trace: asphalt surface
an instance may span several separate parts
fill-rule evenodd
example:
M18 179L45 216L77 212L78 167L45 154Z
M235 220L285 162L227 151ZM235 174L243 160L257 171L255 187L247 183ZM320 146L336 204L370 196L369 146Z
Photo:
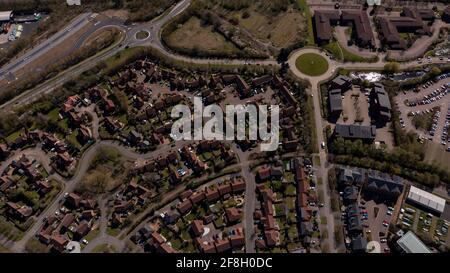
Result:
M89 23L88 19L94 14L91 13L84 13L76 18L63 29L42 43L27 52L18 59L12 62L7 64L0 69L0 80L4 79L7 74L11 74L20 69L34 60L44 53L57 46L63 41L69 37L75 32L79 30Z

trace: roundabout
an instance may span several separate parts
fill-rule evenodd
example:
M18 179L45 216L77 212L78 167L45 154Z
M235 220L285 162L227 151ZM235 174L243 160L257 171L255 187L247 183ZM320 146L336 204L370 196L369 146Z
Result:
M313 86L322 81L330 79L334 74L339 64L329 58L327 54L321 50L317 48L304 48L296 51L292 52L288 59L289 68L292 72L295 75L301 79L309 81Z
M150 33L146 30L141 30L137 32L136 31L135 38L135 39L140 41L145 40L150 36Z
M329 67L328 61L325 58L318 54L314 53L305 53L296 58L295 63L295 67L301 72L306 75L315 77L318 76L322 75L328 71Z

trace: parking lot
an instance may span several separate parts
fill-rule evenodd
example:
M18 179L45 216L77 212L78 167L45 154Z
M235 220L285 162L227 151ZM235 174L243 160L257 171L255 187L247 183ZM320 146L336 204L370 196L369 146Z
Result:
M388 233L388 228L391 222L394 209L390 207L383 203L378 204L372 200L367 201L361 201L361 207L364 213L363 220L364 232L371 240L367 241L377 241L381 246L381 252L388 252L390 251L386 241L387 231Z
M350 91L346 92L343 96L343 113L339 119L337 123L344 124L353 124L357 123L365 125L370 125L371 120L369 116L369 102L368 98L369 94L369 91L363 92L359 86L354 85Z
M408 204L403 204L397 222L405 229L409 230L413 230L416 234L428 237L430 238L438 244L448 245L450 243L450 239L448 235L449 222L447 220L443 219L412 206Z
M424 138L437 143L441 143L446 150L450 151L450 139L448 136L448 130L450 127L450 114L449 110L450 104L450 72L437 77L434 81L430 81L418 87L410 92L405 92L397 96L395 99L401 114L400 118L401 126L408 131L415 131L420 135L425 134ZM433 119L433 123L427 132L422 132L416 129L412 123L412 119L414 116L431 113L435 107L440 107L440 110L434 112Z

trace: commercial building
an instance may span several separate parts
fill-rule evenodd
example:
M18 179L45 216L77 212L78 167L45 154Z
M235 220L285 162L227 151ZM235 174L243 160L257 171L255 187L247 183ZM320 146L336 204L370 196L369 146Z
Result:
M412 33L418 35L431 35L431 29L425 21L429 21L434 20L434 14L432 10L419 10L412 8L406 7L403 11L402 16L397 16L391 17L385 16L380 18L379 21L380 35L383 42L388 45L391 49L395 49L404 50L407 48L407 41L401 37L400 33Z
M391 118L391 112L392 108L389 97L388 93L385 90L383 85L379 83L376 83L372 91L372 101L373 103L371 105L378 118L384 121L389 121Z
M376 134L376 126L370 126L351 124L353 125L341 124L336 124L335 130L334 135L335 133L335 137L341 137L345 139L355 140L360 139L364 141L364 142L371 143L375 140Z
M444 211L446 203L445 199L423 190L413 186L411 186L407 197L407 201L418 207L422 208L427 211L440 215Z
M353 27L355 31L355 41L358 46L363 47L371 47L375 46L374 37L373 33L367 13L363 10L343 10L342 13L341 20L343 25L348 25Z
M340 116L343 110L342 95L341 91L338 89L334 89L329 92L330 113L333 116Z
M7 22L11 21L13 18L13 11L0 11L0 23Z
M409 231L404 235L397 241L398 249L400 252L409 253L431 253L431 252L426 246L413 232Z
M320 44L328 43L333 38L332 31L333 31L332 26L339 24L353 27L355 36L354 37L357 45L363 47L374 47L374 37L368 16L365 10L358 10L344 10L341 12L337 10L316 10L314 16L314 26L315 26L317 42Z
M339 11L335 10L316 10L314 13L314 23L316 34L317 41L319 44L323 43L327 43L333 38L332 31L332 25L336 24L340 19L340 15Z

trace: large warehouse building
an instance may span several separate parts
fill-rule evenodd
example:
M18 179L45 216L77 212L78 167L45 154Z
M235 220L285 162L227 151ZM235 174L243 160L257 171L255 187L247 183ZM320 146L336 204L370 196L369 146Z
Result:
M0 23L7 22L11 21L13 18L13 11L0 11Z
M431 253L430 249L428 249L426 245L413 233L409 231L397 241L397 243L399 247L399 251L406 253Z
M413 204L421 207L431 212L436 213L440 215L444 210L446 202L445 199L413 186L411 186L408 194L407 201L413 203Z

